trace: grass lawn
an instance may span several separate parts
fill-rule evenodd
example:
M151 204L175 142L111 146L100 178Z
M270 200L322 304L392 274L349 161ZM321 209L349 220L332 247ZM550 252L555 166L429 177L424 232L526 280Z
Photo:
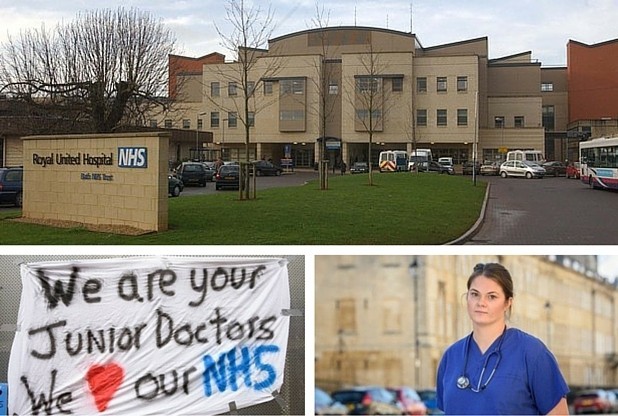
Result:
M236 191L224 192L215 195L183 196L169 200L169 231L138 236L126 236L92 232L79 228L63 229L45 226L13 222L7 219L21 216L19 210L0 213L0 244L9 245L36 244L65 245L156 245L349 245L415 245L442 244L457 238L468 230L478 218L487 184L479 181L474 187L470 177L427 174L382 174L374 173L374 186L368 186L367 174L329 177L329 191L320 191L317 180L300 187L276 188L259 191L257 200L240 201Z

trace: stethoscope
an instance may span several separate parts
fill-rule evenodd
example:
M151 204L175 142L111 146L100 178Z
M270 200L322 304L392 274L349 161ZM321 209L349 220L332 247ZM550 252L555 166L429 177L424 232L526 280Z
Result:
M502 344L506 330L506 325L500 337L500 339L497 348L487 355L485 359L476 389L470 384L470 381L466 374L469 354L470 343L472 340L472 332L468 337L466 344L466 352L463 371L462 375L457 379L456 384L459 389L466 389L469 387L471 391L478 393L486 388L492 379L501 360L501 350ZM497 358L493 368L486 382L481 385L483 378L485 372L490 359L493 354L497 354Z

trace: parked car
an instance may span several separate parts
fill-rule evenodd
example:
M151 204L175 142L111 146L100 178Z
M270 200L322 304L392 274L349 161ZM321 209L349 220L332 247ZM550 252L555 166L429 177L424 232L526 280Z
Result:
M497 162L485 161L480 167L479 171L480 175L490 175L495 176L499 175L499 172L501 163Z
M184 188L184 185L182 181L170 173L168 176L168 194L173 197L178 197L181 193Z
M462 170L462 174L465 175L479 174L480 172L480 166L481 168L480 162L469 161L465 161L463 165Z
M352 174L367 173L369 172L369 167L367 162L354 162L351 168L350 169L350 173Z
M435 161L425 161L417 163L419 172L431 172L436 173L453 175L455 170L451 167L445 166Z
M206 186L207 179L207 175L206 168L204 164L200 162L183 162L176 170L176 174L178 178L182 181L185 186L191 184L196 184L203 187Z
M262 160L258 160L260 161L253 162L255 167L255 173L257 176L274 175L278 176L282 174L283 170L280 166L275 165L268 161Z
M566 175L566 166L563 162L557 161L549 161L547 162L546 162L541 165L546 171L546 176L550 176L550 175L555 177L558 176Z
M315 415L348 415L347 407L341 403L333 399L328 393L321 389L316 387L314 397L314 405Z
M5 204L12 204L18 207L21 207L23 203L23 169L19 166L14 168L0 168L0 203Z
M224 188L239 189L240 181L240 165L228 164L220 167L215 177L215 189L219 190Z
M535 163L525 161L515 160L511 160L503 163L500 168L500 175L504 178L511 176L519 176L529 178L542 178L545 174L545 169Z
M217 162L202 162L206 168L206 177L207 181L214 181L214 178L216 174L216 170L215 163Z
M380 387L357 387L348 389L336 391L331 394L334 400L339 401L348 407L349 414L364 415L388 415L403 414L403 409L397 405L396 399L392 393L385 389Z
M403 409L405 415L427 415L427 408L417 392L413 389L409 387L392 388L387 389L395 395L396 399Z
M566 168L566 178L571 178L580 179L580 163L578 162L575 162L568 164Z
M417 392L426 406L428 414L435 415L440 415L445 414L437 406L437 393L435 389L420 389L422 390L417 390Z
M600 389L596 390L585 390L580 392L576 395L573 403L573 407L575 414L588 413L590 412L595 413L610 413L612 410L612 405L610 401L610 398L606 391Z

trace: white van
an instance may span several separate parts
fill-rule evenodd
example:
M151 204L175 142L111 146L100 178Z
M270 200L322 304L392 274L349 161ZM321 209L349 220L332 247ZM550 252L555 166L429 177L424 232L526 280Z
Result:
M542 152L537 150L514 150L509 152L508 151L506 161L514 160L527 161L535 163L540 165L545 162L545 159Z
M444 166L451 167L453 167L453 158L451 157L440 157L437 162Z
M408 170L411 171L415 169L418 163L425 162L433 161L431 149L416 149L416 151L412 151L409 158L408 165Z

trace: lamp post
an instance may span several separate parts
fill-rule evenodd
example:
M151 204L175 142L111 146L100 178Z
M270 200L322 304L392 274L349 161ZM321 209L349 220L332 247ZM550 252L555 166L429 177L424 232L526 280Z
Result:
M419 325L420 322L419 317L418 276L419 262L417 256L414 256L412 261L409 266L409 272L413 282L413 298L414 320L414 356L415 378L415 384L420 387L421 381L420 372L421 368L420 349L420 345L419 334L420 336Z
M225 123L230 119L226 118L224 119L222 119L222 132L221 151L221 158L223 159L225 143Z
M200 160L199 149L199 129L200 131L199 124L199 117L208 113L205 112L198 113L198 114L196 118L196 144L195 142L196 148L196 159Z

